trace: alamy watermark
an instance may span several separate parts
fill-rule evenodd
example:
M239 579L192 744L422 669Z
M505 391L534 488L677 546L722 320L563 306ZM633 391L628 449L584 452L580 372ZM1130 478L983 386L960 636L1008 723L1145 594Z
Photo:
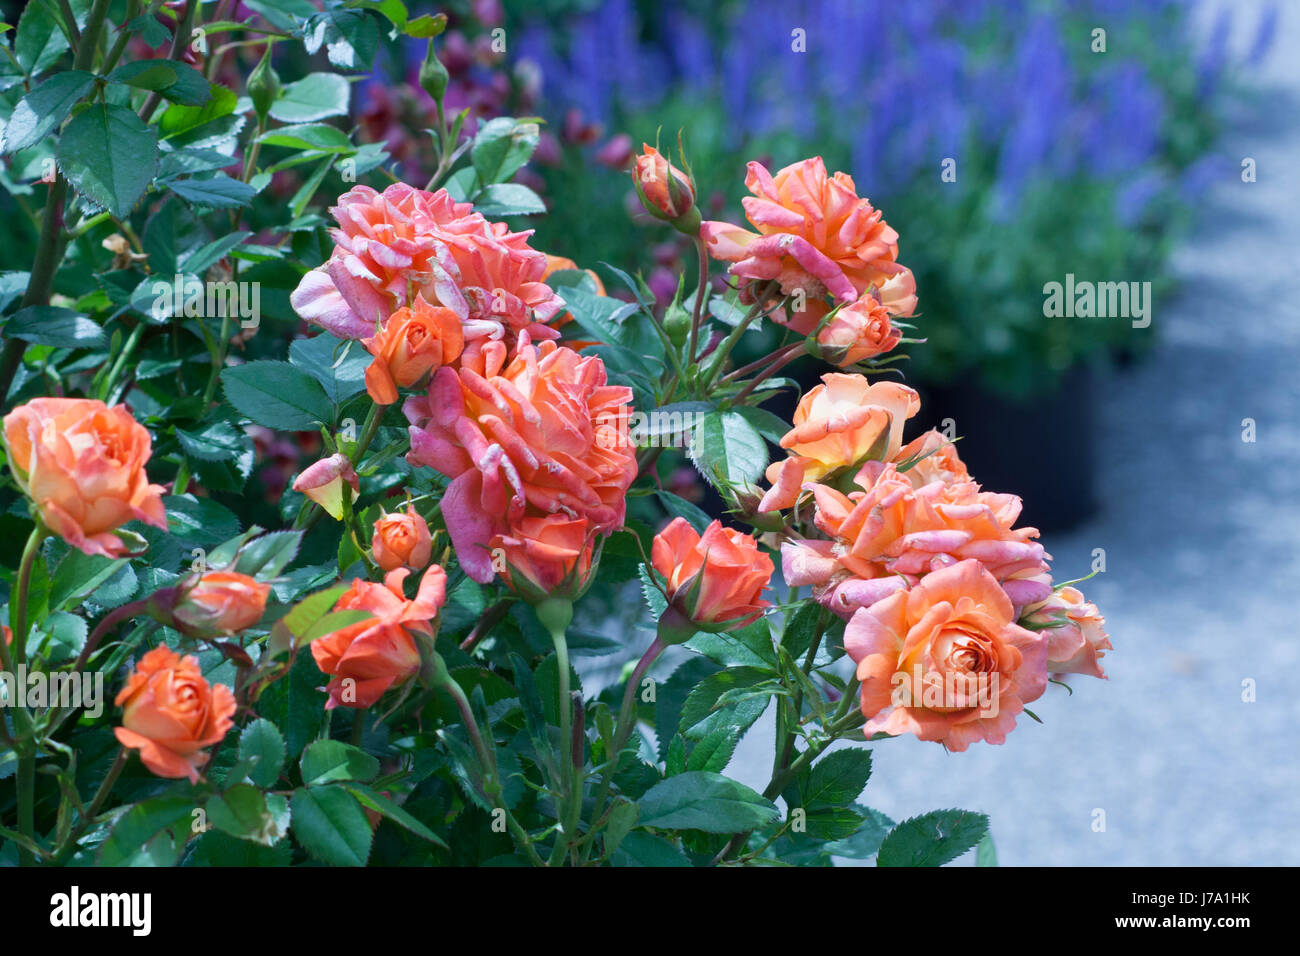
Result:
M26 664L18 664L13 672L0 670L0 707L85 708L87 716L93 719L102 715L104 707L104 676L103 672L87 673L28 671Z
M1151 321L1151 282L1108 282L1076 281L1073 273L1067 273L1064 283L1053 281L1045 283L1043 287L1044 300L1043 313L1044 317L1089 318L1130 318L1134 328L1147 328Z
M980 718L997 717L1000 704L1000 676L998 672L948 672L943 676L923 674L918 664L911 673L904 671L895 672L891 679L892 686L891 704L898 707L917 707L930 710L951 711L978 708Z
M243 329L257 329L260 323L260 283L241 281L202 281L195 277L176 274L170 279L159 279L154 282L151 289L155 298L151 310L154 320L162 321L172 316L215 318L238 318Z

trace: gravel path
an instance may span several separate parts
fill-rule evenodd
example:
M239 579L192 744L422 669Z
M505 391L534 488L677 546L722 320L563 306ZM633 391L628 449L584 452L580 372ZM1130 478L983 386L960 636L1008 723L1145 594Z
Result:
M896 819L955 805L989 813L1001 864L1091 865L1300 864L1299 694L1291 682L1300 664L1296 603L1300 596L1300 373L1300 300L1297 296L1300 192L1295 166L1300 150L1300 9L1283 5L1275 47L1260 69L1266 93L1225 139L1230 153L1257 160L1258 182L1244 185L1235 174L1213 188L1201 228L1175 258L1188 287L1152 316L1160 344L1149 359L1130 371L1098 378L1100 515L1080 531L1046 540L1060 576L1076 577L1090 570L1092 548L1105 548L1108 570L1083 587L1106 614L1115 649L1105 661L1109 682L1075 678L1073 697L1054 685L1033 707L1046 724L1025 720L1004 746L977 745L961 755L907 737L874 746L875 772L862 799ZM761 788L771 761L771 728L748 737L727 772ZM1243 24L1256 23L1258 4L1241 2ZM1257 441L1242 441L1245 418L1256 421ZM1255 702L1243 701L1244 681L1254 681ZM1104 832L1093 829L1100 809L1106 815Z

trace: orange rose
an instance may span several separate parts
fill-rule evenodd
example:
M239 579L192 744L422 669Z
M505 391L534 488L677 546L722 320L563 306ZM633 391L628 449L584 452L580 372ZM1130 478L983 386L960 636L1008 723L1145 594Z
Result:
M882 303L871 294L866 294L851 304L840 308L818 332L816 337L823 357L832 364L846 367L892 350L902 338L902 332L891 325L889 312Z
M1046 601L1027 610L1024 616L1026 623L1040 628L1047 640L1047 668L1050 673L1077 673L1102 678L1107 677L1098 662L1112 646L1104 629L1105 619L1094 604L1087 603L1079 590L1071 586L1064 586L1051 594Z
M168 526L161 496L163 487L150 484L144 467L151 454L151 437L123 405L108 407L102 401L82 399L37 398L17 408L4 418L4 436L10 467L19 485L33 502L44 525L83 553L117 557L127 553L127 546L112 532L134 518L165 530Z
M240 632L256 624L262 617L271 586L244 574L224 571L210 571L200 575L192 585L181 588L178 602L172 610L173 619L183 632L192 636L207 637L221 633L232 634Z
M805 481L816 481L835 471L871 459L887 459L899 451L905 421L920 411L919 395L912 389L894 382L869 383L864 375L829 373L822 377L822 382L803 396L794 413L792 430L782 438L781 444L792 456L767 468L767 477L773 486L758 505L759 511L777 510L791 507L797 499Z
M493 537L491 544L494 554L500 554L504 564L503 577L508 587L527 599L536 601L552 596L575 596L581 593L590 572L594 543L589 522L584 518L569 518L561 514L552 514L541 517L525 517L503 534Z
M419 384L432 370L455 361L465 345L460 319L448 308L431 306L417 293L413 307L402 307L390 316L376 335L362 340L362 344L376 358L366 370L365 381L370 398L380 405L391 405L398 400L398 388L410 388Z
M1014 727L1016 715L1044 692L1047 680L1047 639L1017 625L1010 600L995 579L975 560L967 560L929 574L908 591L898 591L853 615L845 629L844 648L857 664L862 713L868 718L863 733L912 734L923 740L942 742L949 751L964 751L974 740L1000 744Z
M236 701L229 687L211 684L202 676L197 659L192 656L181 656L166 646L158 646L143 656L115 699L115 705L123 707L122 727L115 728L116 739L126 748L138 750L143 763L155 775L166 778L186 778L196 783L209 756L202 750L222 740L233 724Z
M731 630L751 623L771 604L760 596L768 586L774 570L772 559L759 550L752 536L722 526L716 519L701 536L685 519L677 517L655 537L652 546L652 562L655 569L665 580L665 593L670 605L687 620L706 630Z
M549 341L533 347L523 334L519 348L507 363L504 345L493 343L484 349L482 369L444 367L435 373L427 395L413 396L402 407L411 424L409 463L431 467L452 480L442 498L442 513L462 567L473 580L486 584L494 575L490 553L492 537L509 533L526 516L540 517L557 513L589 520L593 534L605 535L622 526L626 507L625 493L637 474L635 449L628 436L629 387L607 385L605 366L598 356L585 356Z
M411 504L404 513L385 514L375 522L372 543L372 554L376 563L387 573L403 566L414 572L418 572L427 566L431 558L432 545L429 527L424 518L418 514Z
M330 696L324 707L328 710L340 706L363 708L373 705L391 688L407 681L418 672L421 661L414 634L433 637L432 621L446 601L446 573L440 566L434 565L425 572L415 600L405 599L402 584L409 572L404 567L388 572L382 585L357 579L336 603L335 610L365 610L374 616L312 641L311 648L313 657L320 671L332 677L325 689Z
M742 200L748 220L759 230L755 233L726 222L703 222L700 234L714 258L732 262L729 271L744 280L778 280L782 292L788 296L802 290L810 304L828 294L838 302L850 302L872 287L880 288L888 279L905 271L896 261L899 237L867 199L858 197L853 179L840 171L828 177L823 159L815 157L785 167L773 175L758 162L749 162L745 185L755 195Z
M816 504L815 525L832 540L791 542L782 549L787 582L793 586L812 585L817 598L845 618L869 598L878 598L885 583L864 586L855 582L891 578L898 587L913 584L924 575L966 559L976 559L1003 586L1014 605L1021 607L1044 599L1051 592L1047 579L1049 557L1038 542L1036 528L1014 528L1022 506L1017 496L984 492L973 481L950 483L932 482L917 489L892 463L868 462L853 479L860 490L845 494L824 484L811 485Z

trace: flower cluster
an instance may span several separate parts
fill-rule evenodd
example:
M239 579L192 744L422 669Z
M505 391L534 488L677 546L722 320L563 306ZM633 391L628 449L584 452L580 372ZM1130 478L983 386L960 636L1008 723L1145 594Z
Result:
M746 216L757 232L722 221L704 221L700 231L712 257L732 263L728 271L741 281L742 301L751 301L773 287L791 300L791 306L775 316L800 334L813 336L824 358L838 366L849 366L892 350L903 336L891 323L891 316L912 316L916 306L915 282L910 271L897 262L899 237L867 199L858 197L853 179L841 171L829 177L822 159L817 157L786 166L774 175L758 162L749 163L746 185L754 195L743 200Z

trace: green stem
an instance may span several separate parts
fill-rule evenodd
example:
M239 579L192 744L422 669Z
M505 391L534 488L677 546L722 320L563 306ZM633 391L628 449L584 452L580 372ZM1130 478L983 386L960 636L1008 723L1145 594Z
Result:
M27 740L19 754L16 774L17 780L17 799L18 829L21 834L31 840L35 840L34 801L35 775L35 750L33 742ZM18 848L18 861L20 866L32 866L35 861L33 856L20 844Z
M530 836L506 806L503 798L498 769L493 751L487 747L468 700L460 687L446 670L445 665L439 664L434 682L453 698L483 769L487 794L491 803L503 813L513 838L535 866L547 865L538 853Z
M696 244L699 263L699 273L691 325L687 355L693 360L696 355L699 329L701 325L704 301L707 297L709 261L705 244L702 238L696 237Z
M595 822L601 819L622 750L635 726L634 705L636 693L645 674L668 646L657 636L637 664L627 682L617 718L610 752L605 755L606 764L593 806L591 818ZM585 863L594 847L595 829L594 825L582 852L581 861Z
M20 665L26 662L26 645L28 633L27 608L29 586L32 569L41 545L49 533L38 519L27 540L20 562L11 612L11 625L13 633L13 663Z
M74 853L79 839L92 824L94 819L113 788L128 760L129 752L126 748L121 748L113 764L95 794L90 805L86 809L77 826L69 835L65 843L55 853L54 866L63 865Z
M580 808L581 796L572 762L572 708L567 640L564 628L551 629L551 636L556 652L558 679L557 703L560 722L561 752L560 770L565 782L561 809L562 833L558 835L550 859L550 865L557 865L563 858L566 848L572 844L576 837L576 826L571 829L570 824L574 803Z

